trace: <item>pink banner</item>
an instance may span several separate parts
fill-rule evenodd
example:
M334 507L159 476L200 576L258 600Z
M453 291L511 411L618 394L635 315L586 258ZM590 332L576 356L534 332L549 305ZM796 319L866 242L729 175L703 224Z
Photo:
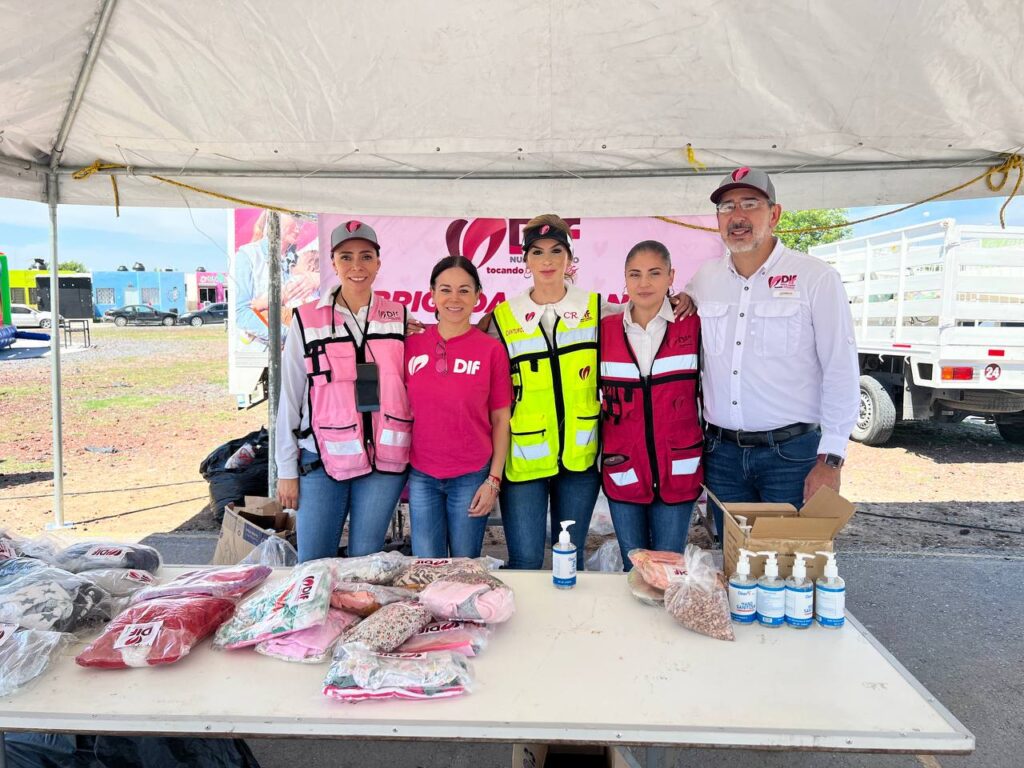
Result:
M502 300L527 290L532 283L523 265L521 234L527 219L458 219L423 217L387 217L340 214L320 214L319 225L321 291L331 291L338 283L329 256L330 232L340 224L353 219L369 224L377 233L381 248L381 266L374 289L405 305L421 320L433 320L433 306L429 291L429 275L435 262L448 255L465 255L477 265L484 290L475 311L489 311ZM574 244L575 285L600 293L614 303L624 303L624 259L630 248L642 240L657 240L668 246L676 272L675 289L681 289L703 261L722 256L725 249L717 232L701 232L651 218L589 218L565 220L571 225ZM673 217L690 224L715 227L717 222L714 216Z

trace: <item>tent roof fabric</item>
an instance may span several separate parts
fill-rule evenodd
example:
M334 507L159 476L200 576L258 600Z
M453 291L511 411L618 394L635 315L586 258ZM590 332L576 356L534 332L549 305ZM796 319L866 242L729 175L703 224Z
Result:
M719 173L742 164L773 169L781 202L790 208L905 202L957 185L983 170L985 158L1024 146L1024 59L1019 54L1024 8L1017 0L867 0L857 4L752 1L747 3L517 0L502 3L324 0L285 5L277 0L95 0L50 0L43 4L0 0L5 30L0 45L0 195L45 201L45 171L105 4L113 6L61 160L61 203L112 204L111 184L98 176L76 182L67 173L99 159L132 167L119 181L121 205L224 206L225 202L170 187L145 176L154 171L230 195L300 209L412 215L530 215L544 209L589 216L705 212ZM709 170L700 173L687 162L686 145ZM963 194L992 194L980 183Z

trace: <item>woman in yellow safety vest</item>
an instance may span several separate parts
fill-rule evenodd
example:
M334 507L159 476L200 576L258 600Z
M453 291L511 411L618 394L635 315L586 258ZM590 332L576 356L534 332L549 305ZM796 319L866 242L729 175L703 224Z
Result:
M508 352L513 386L511 439L500 496L501 514L509 555L508 568L540 569L543 565L547 532L545 522L550 503L552 541L556 541L561 521L574 520L569 532L577 550L577 566L582 570L584 546L600 483L597 464L600 406L598 395L598 332L601 310L600 296L573 286L565 279L573 260L570 225L554 214L545 214L529 221L523 231L524 264L534 283L531 289L496 306L488 331L503 342Z

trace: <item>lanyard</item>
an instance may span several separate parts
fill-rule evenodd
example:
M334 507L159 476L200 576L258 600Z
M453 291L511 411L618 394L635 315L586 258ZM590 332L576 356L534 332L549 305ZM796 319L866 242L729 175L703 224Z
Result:
M365 348L373 359L372 350L366 346L367 335L369 324L369 315L372 303L372 293L370 302L367 306L367 317L364 325L360 328L358 317L351 309L341 292L341 286L332 293L332 307L336 306L337 300L340 297L343 304L356 325L356 327L360 332L360 338L357 347L361 350ZM336 334L336 328L335 311L331 312L331 333L332 339ZM348 325L347 320L343 320L343 324L354 341L354 335Z

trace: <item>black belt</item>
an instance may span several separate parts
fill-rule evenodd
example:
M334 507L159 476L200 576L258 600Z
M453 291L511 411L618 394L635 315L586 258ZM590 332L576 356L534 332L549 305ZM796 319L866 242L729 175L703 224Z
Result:
M709 423L706 430L707 434L736 444L741 447L760 447L781 443L793 438L817 430L820 426L815 423L797 423L773 430L756 432L724 429Z

